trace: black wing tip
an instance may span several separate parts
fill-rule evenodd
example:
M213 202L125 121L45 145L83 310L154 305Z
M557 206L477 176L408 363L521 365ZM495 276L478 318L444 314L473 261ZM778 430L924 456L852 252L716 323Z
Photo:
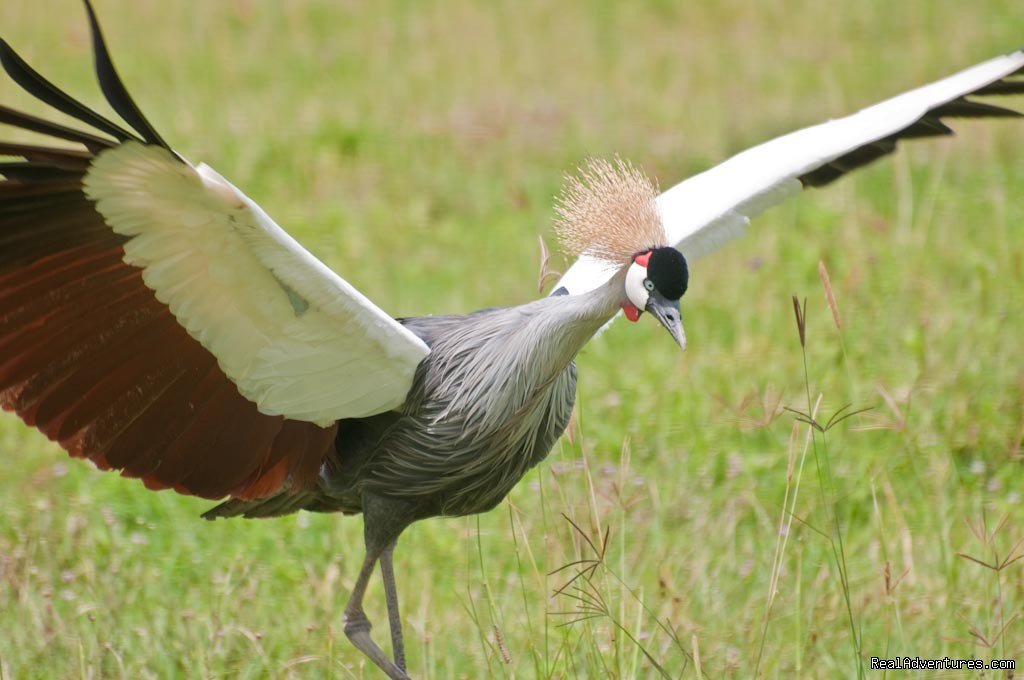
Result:
M42 119L10 108L0 104L0 123L40 134L81 144L93 154L115 146L117 142L110 139L104 138Z
M14 63L18 60L18 56L12 47L4 38L0 37L0 65L6 73L11 76L11 68L15 68Z
M50 82L23 59L8 43L4 42L0 50L0 65L13 81L31 95L54 108L121 141L135 138L131 133L91 109Z
M931 116L954 118L1018 118L1024 115L1013 109L968 99L969 94L932 108L929 112ZM978 89L971 93L985 92L987 86ZM1001 80L995 82L1000 83L1005 82Z
M137 139L134 134L114 123L59 89L30 66L5 39L0 38L0 65L12 80L30 94L52 107L83 122L121 142ZM131 98L113 66L101 31L96 13L90 0L83 0L91 29L96 74L103 94L113 109L141 138L145 143L162 147L180 158L148 122ZM87 144L93 151L108 145L106 141L85 133L78 133L81 138L73 140ZM48 124L55 130L65 130L56 136L71 139L68 135L71 131L54 124ZM36 131L47 125L33 125Z
M163 139L145 117L130 95L114 66L95 11L90 0L83 0L90 26L92 41L95 71L102 91L109 104L126 123L141 136L146 143L162 147L173 154L173 150Z
M1015 71L954 99L935 106L911 124L881 140L859 147L798 177L804 187L822 187L830 184L852 170L859 168L894 151L899 141L914 139L953 135L954 131L943 122L942 118L990 118L1015 119L1024 118L1024 112L1009 108L972 100L970 96L1024 95L1024 80L1010 79L1011 76L1024 73L1024 66ZM868 147L881 145L876 152L870 152ZM1011 54L1024 56L1024 48Z
M983 87L973 93L976 96L991 96L1014 95L1024 94L1024 80L1020 79L1016 79L1004 78Z
M7 70L8 68L6 60L18 60L19 58L17 54L8 42L2 37L0 37L0 61L4 61L4 69Z
M90 0L83 0L88 20L90 24L91 35L94 40L98 37L102 42L102 32L99 24L98 17Z
M27 182L70 180L82 177L82 170L59 167L49 162L23 161L13 161L11 162L0 162L0 175L8 181Z

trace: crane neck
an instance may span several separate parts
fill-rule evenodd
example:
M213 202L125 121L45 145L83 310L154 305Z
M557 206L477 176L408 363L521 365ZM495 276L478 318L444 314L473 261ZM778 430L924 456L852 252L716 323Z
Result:
M581 294L562 296L561 299L565 301L564 315L567 323L575 329L578 327L580 331L592 328L584 343L602 326L618 313L625 298L625 280L627 268L623 268L602 285L594 289Z
M598 330L618 313L625 298L624 287L626 269L624 268L598 288L576 295L551 296L531 303L538 306L538 314L534 315L536 325L532 330L532 335L542 350L538 355L550 359L549 370L563 370Z

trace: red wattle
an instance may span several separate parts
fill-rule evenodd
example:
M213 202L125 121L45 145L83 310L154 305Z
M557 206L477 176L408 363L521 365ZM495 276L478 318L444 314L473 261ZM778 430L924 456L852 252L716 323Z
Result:
M622 309L625 315L629 321L633 322L637 322L640 316L640 310L636 306L632 304L627 302L622 304Z
M645 268L648 266L652 251L648 251L637 256L634 260L635 262Z

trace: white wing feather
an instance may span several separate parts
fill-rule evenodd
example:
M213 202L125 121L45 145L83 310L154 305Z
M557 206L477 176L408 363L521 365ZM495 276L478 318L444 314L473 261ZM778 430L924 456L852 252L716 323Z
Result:
M362 417L392 409L403 404L418 363L430 352L426 345L303 248L252 201L208 166L193 167L178 160L162 148L129 142L98 155L85 180L86 193L114 231L131 238L125 245L125 261L143 269L143 279L189 333L216 357L222 370L262 412L325 426L340 418Z
M799 177L834 160L855 149L893 134L912 124L932 109L1001 79L1024 67L1024 50L981 63L956 74L874 105L849 116L796 131L749 149L702 173L685 180L661 194L657 201L670 243L680 249L688 259L698 258L714 250L742 233L752 217L800 192L802 186ZM576 294L595 288L607 280L612 273L592 258L580 258L556 285Z

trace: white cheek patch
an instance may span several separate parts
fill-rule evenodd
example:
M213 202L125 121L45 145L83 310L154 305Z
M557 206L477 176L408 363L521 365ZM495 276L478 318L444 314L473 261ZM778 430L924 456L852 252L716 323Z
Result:
M625 283L625 291L630 302L640 310L645 310L649 297L649 291L644 287L644 282L647 277L647 269L638 263L634 262L627 271Z

